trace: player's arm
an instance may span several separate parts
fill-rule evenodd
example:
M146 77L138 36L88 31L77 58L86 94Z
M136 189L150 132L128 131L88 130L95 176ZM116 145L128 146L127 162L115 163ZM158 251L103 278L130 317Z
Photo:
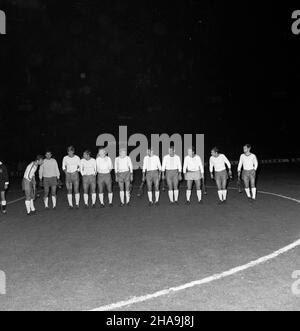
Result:
M145 182L146 178L147 164L147 157L145 157L143 161L143 165L142 178L142 182Z
M209 163L209 168L211 179L214 179L214 174L213 173L214 167L212 159L212 158L211 156Z
M55 171L57 179L60 179L60 173L57 161L55 159L54 167L55 165Z
M157 155L157 165L159 173L159 180L161 180L162 168L161 162L159 157Z
M231 164L227 157L224 155L223 154L225 164L227 165L229 173L229 177L232 178L232 175Z
M183 174L186 174L188 165L187 162L187 157L185 157L184 161L183 170Z
M39 168L39 179L41 182L43 178L44 168L44 164L42 164Z
M204 178L204 168L200 155L199 158L199 168L201 175L202 178Z
M118 162L118 158L116 158L115 161L115 179L117 183L119 180L119 171Z
M79 167L79 171L82 176L84 175L84 161L82 160L81 159Z
M178 157L178 162L177 160L178 164L178 174L179 172L178 178L180 182L182 179L182 165L180 157Z
M256 156L254 156L254 170L257 171L258 167L258 160Z
M128 157L128 163L131 175L131 179L130 177L131 182L133 182L133 165L130 157Z
M165 178L166 164L167 161L166 156L163 158L162 171L162 178L164 181Z
M238 178L240 178L241 174L242 166L243 164L242 160L242 156L241 154L238 166Z
M62 169L65 173L66 174L67 174L67 170L66 157L64 157L63 160L62 165Z

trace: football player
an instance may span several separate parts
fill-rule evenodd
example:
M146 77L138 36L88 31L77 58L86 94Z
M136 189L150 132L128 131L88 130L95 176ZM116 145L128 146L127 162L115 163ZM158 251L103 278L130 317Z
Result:
M84 198L85 208L87 209L89 206L89 191L91 192L92 202L92 207L95 208L96 204L97 195L96 194L96 176L97 172L96 165L96 161L95 159L91 157L91 152L88 150L86 150L83 155L83 159L81 160L80 167L80 172L82 176L83 187L84 193Z
M111 158L107 155L107 153L105 149L100 149L99 152L98 156L96 160L96 164L98 176L97 180L98 184L99 196L100 204L101 208L105 208L104 198L104 194L105 188L107 189L108 193L109 207L113 207L113 195L112 182L111 171L113 170L113 166Z

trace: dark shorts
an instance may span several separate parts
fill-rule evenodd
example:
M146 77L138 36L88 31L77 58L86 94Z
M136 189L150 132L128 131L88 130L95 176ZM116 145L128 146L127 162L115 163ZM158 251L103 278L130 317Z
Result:
M167 170L166 173L166 179L169 189L177 188L179 183L179 175L178 170Z
M256 171L254 170L243 170L242 174L242 178L245 182L250 181L252 182L255 181L256 177Z
M79 173L77 172L73 173L67 173L66 176L66 185L67 189L72 189L73 185L74 187L79 186Z
M228 180L228 175L227 170L222 170L224 171L216 172L215 173L215 180L218 182L223 182Z
M109 193L112 193L112 178L110 173L108 174L100 174L99 172L97 181L98 185L99 193L102 194L104 193L105 187L106 187Z
M57 186L58 182L57 177L52 177L50 178L43 178L43 181L44 189L49 189L51 187Z
M82 177L82 182L84 190L88 190L90 188L93 194L94 193L96 192L96 176L92 175L87 175Z
M159 173L156 169L155 171L147 171L146 176L146 180L148 188L152 188L153 184L157 190L159 187Z

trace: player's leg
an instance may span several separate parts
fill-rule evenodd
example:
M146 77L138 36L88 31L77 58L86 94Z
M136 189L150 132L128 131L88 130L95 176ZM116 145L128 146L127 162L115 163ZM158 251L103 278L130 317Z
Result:
M197 179L196 181L195 179L195 183L197 194L198 202L201 203L202 201L202 196L201 183L201 179Z
M220 185L222 185L222 189L223 201L226 202L227 200L227 184L228 178L227 173L225 170L222 174L221 180L222 184Z
M50 185L49 180L48 178L44 178L43 180L44 192L44 204L46 209L49 209L49 199Z
M96 206L97 195L96 194L96 176L91 176L91 181L90 186L92 202L92 208L95 208Z
M76 206L77 210L79 208L80 200L79 181L79 175L80 174L76 173L72 175L72 179L74 190Z
M58 181L56 177L53 177L51 180L51 193L52 203L53 209L56 209L57 203L57 189Z
M250 177L248 171L243 171L243 172L242 176L245 189L246 194L249 200L250 198L251 200L250 184Z
M72 197L73 186L71 178L71 174L66 174L66 183L67 193L67 197L70 210L71 209L73 208L73 195Z
M191 180L187 180L187 184L186 197L186 203L189 204L190 204L191 197L192 191L193 181Z
M7 212L7 204L5 194L5 190L1 190L1 194L0 192L1 198L1 209L3 214L6 214Z
M179 174L174 174L173 179L174 195L174 201L177 205L178 202L179 196Z
M155 172L154 176L153 177L153 183L155 191L155 205L157 206L159 205L160 193L159 186L160 176L159 172Z
M152 185L153 187L152 174L149 172L147 172L146 177L147 188L148 194L149 206L152 206L153 204L153 198Z
M252 172L251 170L250 177L251 189L252 195L252 199L255 200L256 200L257 191L256 184L256 172L254 169Z
M83 190L84 196L84 200L85 208L88 208L89 204L89 191L90 185L89 180L89 176L83 176L82 178Z
M123 207L125 203L125 183L123 179L122 179L120 175L119 179L119 183L120 195L120 203L121 207Z
M100 174L98 174L98 187L99 195L100 207L103 208L104 208L105 204L104 206L104 198L105 182L105 176Z
M220 202L223 202L224 201L223 197L222 186L222 180L220 174L221 173L216 172L215 175L215 179L218 191L218 195Z
M130 200L131 196L130 191L130 183L131 185L130 178L130 173L129 171L126 175L125 179L125 183L126 197L126 203L128 207L130 204Z
M170 202L173 203L174 203L174 199L173 184L172 175L170 171L167 171L166 175L166 179L168 188L168 193Z
M111 174L109 174L105 176L106 178L106 187L108 192L109 206L112 207L113 205L113 192L112 179Z

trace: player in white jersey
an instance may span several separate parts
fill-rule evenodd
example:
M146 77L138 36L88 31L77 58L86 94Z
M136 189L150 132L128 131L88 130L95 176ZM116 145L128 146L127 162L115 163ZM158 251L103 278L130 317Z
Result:
M143 182L147 182L149 205L149 206L153 206L153 194L152 190L154 185L155 195L155 205L158 206L159 204L160 193L159 189L159 185L161 177L161 171L162 169L160 160L158 156L154 155L154 152L152 148L151 148L147 150L147 155L144 159L143 164Z
M108 193L109 207L113 207L113 195L112 182L111 171L113 170L113 166L111 158L107 155L107 153L105 149L100 149L99 152L96 162L98 176L97 180L98 184L99 196L100 204L101 208L105 208L104 197L105 188L107 189Z
M251 145L248 144L244 146L244 153L241 155L238 167L238 178L242 177L244 184L246 193L248 198L252 200L255 200L257 191L256 186L256 174L258 167L258 163L256 155L252 154L251 151ZM252 192L252 197L251 195Z
M6 191L9 186L9 177L7 168L5 164L3 164L0 160L0 196L1 210L3 214L6 214L7 212Z
M66 187L68 192L67 196L70 210L71 209L73 209L73 189L75 196L76 208L79 209L80 198L79 185L79 177L80 165L81 161L79 157L75 155L75 149L73 146L69 146L67 151L68 155L64 157L62 165L62 168L65 173L66 177Z
M210 170L211 178L215 180L217 185L218 191L218 195L220 200L220 204L226 202L227 198L227 187L228 175L229 173L229 177L232 178L231 164L227 158L224 154L220 154L218 148L216 147L212 149L211 153L210 162L210 166L209 164ZM227 172L226 165L228 169L228 173Z
M39 155L40 156L37 156L36 160L30 163L27 167L24 174L22 184L22 188L25 193L25 203L27 214L28 215L35 214L36 212L35 205L34 207L35 189L36 185L35 174L39 166L43 165L43 157Z
M194 148L189 148L188 150L188 154L185 158L184 162L183 171L185 178L187 182L187 188L186 195L187 203L189 206L190 202L193 184L194 181L195 183L197 192L198 202L200 203L202 202L201 179L204 178L204 169L202 161L200 157L201 156L196 155L195 152Z
M82 176L83 187L84 193L84 198L85 208L88 209L89 205L89 192L91 193L92 201L92 208L95 208L96 204L96 176L97 172L96 165L96 161L95 159L91 157L91 152L88 150L86 150L83 155L83 159L81 160L80 167L80 172Z
M130 185L133 181L133 167L132 162L129 156L127 156L127 152L126 149L122 148L119 153L119 157L116 158L115 163L115 167L116 181L118 182L120 190L120 199L121 203L120 206L123 207L125 203L125 191L126 193L126 203L128 207L130 204Z
M45 159L42 165L40 166L39 173L40 185L41 183L44 189L44 199L45 209L49 209L49 196L50 190L51 188L51 193L52 199L53 209L55 209L57 200L56 193L57 189L58 181L60 178L60 173L57 162L56 160L52 158L52 154L51 151L47 151L45 155Z
M175 148L170 146L169 150L169 154L165 156L163 160L162 171L162 180L166 179L168 187L168 192L171 205L172 204L178 204L179 194L179 183L182 179L182 166L181 161L179 156L175 154Z

